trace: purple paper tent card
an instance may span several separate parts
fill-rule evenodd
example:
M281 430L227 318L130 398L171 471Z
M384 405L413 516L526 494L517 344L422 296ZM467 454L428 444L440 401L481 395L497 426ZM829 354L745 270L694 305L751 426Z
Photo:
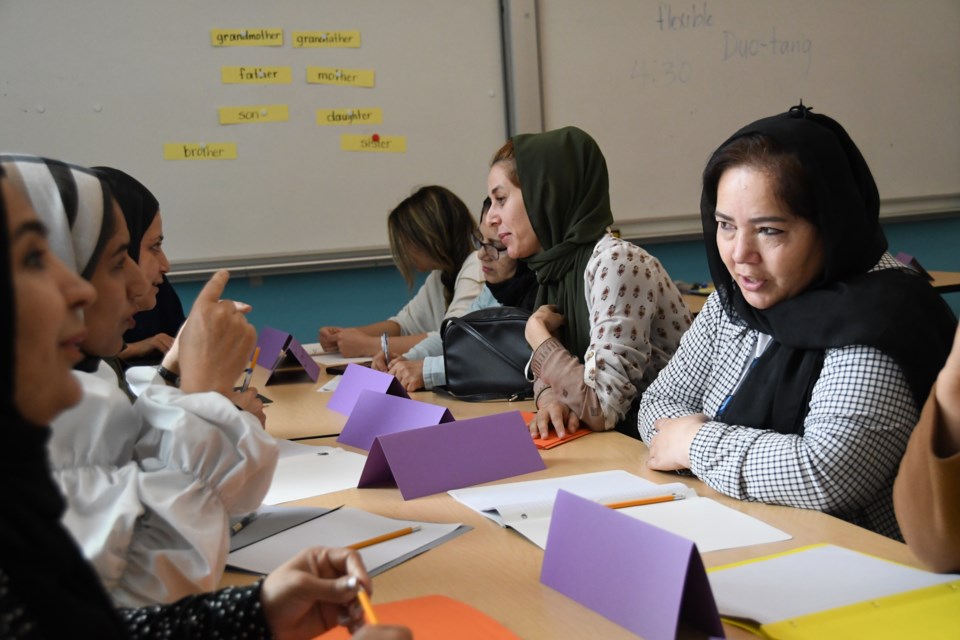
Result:
M446 423L379 436L374 440L357 487L397 486L406 500L541 470L545 465L519 412L514 411L471 419Z
M376 437L445 422L453 422L453 417L445 407L416 401L408 398L389 395L363 388L359 394L339 437L336 442L369 451Z
M308 380L316 382L320 373L319 366L296 339L291 334L269 327L263 327L259 333L257 345L260 349L257 365L267 368L270 372L265 385L281 382L300 382Z
M700 555L692 541L560 489L555 502L541 571L541 582L648 640L674 639L681 628L717 637L725 635Z
M349 364L338 386L327 404L328 408L349 417L362 390L368 390L383 394L405 398L409 398L404 388L393 375L356 364Z

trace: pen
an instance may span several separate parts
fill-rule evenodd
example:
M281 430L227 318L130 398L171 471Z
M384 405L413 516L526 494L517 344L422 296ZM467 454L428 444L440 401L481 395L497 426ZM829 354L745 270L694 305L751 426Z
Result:
M418 524L413 526L407 527L388 533L365 540L349 545L346 547L354 550L358 550L367 547L402 536L411 534L422 529Z
M390 359L388 349L388 332L381 333L381 346L385 359L385 364L389 364Z
M364 612L367 624L373 625L377 625L378 621L366 590L361 586L358 591L357 596Z
M245 391L248 389L252 376L255 367L257 363L261 347L257 346L254 353L249 367L245 371L245 375L243 383L241 387L241 391Z
M258 516L258 512L252 512L231 526L231 536L237 533L254 521Z
M678 494L670 494L668 495L651 497L605 504L609 508L616 509L667 502L684 499L685 496Z

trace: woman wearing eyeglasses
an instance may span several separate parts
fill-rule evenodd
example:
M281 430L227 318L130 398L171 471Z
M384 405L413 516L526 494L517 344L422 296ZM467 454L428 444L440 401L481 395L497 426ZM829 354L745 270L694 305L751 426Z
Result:
M484 217L490 206L490 199L486 198L481 211L479 233L475 240L478 256L485 281L485 286L469 308L468 313L489 307L504 306L517 307L532 311L538 287L535 274L524 263L509 257L504 246L497 237L496 230L487 223ZM439 334L434 333L403 355L388 362L381 353L374 357L373 367L393 374L409 392L446 385L446 376L442 340Z
M525 260L540 283L536 310L526 325L526 337L534 352L530 367L535 378L534 392L539 413L530 425L531 435L546 437L553 428L560 436L583 425L595 430L608 430L622 424L623 431L637 438L636 427L628 428L641 391L649 385L677 349L682 335L692 321L681 295L658 260L639 247L610 235L608 228L612 223L606 164L598 145L588 134L573 126L544 133L516 135L495 154L488 177L488 191L493 204L487 217L511 258Z
M477 226L464 202L445 187L427 186L419 189L395 207L388 217L388 231L393 259L408 285L412 288L415 272L431 271L426 280L412 300L395 316L383 321L355 328L324 326L319 331L319 341L325 351L338 351L346 357L374 356L388 350L396 354L404 353L432 333L438 332L444 318L462 316L480 292L483 282L479 261L474 251L474 239L477 233Z

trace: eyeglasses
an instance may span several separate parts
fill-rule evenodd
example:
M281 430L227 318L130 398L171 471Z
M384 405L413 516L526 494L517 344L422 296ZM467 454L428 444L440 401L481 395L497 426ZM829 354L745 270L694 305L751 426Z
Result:
M498 246L490 242L485 242L481 239L474 236L473 241L475 247L478 251L481 258L485 257L491 260L498 260L501 253L506 252L507 248L504 246Z

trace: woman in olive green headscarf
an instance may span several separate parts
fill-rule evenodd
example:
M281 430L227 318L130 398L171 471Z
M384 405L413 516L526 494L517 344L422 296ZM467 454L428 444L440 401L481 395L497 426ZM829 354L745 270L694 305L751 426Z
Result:
M516 135L495 154L488 178L488 190L493 204L487 217L512 258L524 259L536 273L540 287L536 310L526 326L526 337L534 352L530 365L534 376L538 415L530 426L531 435L547 437L552 426L560 435L577 429L581 423L594 430L608 430L624 422L640 395L677 349L681 335L692 322L681 295L658 260L639 247L608 234L608 226L612 224L606 164L598 145L589 135L573 126L544 133ZM624 431L636 437L636 427Z

